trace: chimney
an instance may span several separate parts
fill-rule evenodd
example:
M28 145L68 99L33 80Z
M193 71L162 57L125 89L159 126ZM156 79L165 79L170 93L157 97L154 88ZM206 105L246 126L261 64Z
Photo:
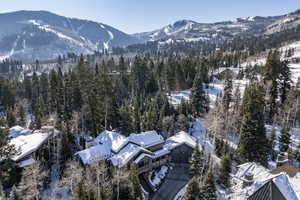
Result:
M243 182L243 188L247 187L253 184L254 182L253 175L254 177L253 173L249 172L248 172L244 175Z
M278 154L276 162L276 166L277 168L285 165L289 163L288 154L286 152L282 152Z

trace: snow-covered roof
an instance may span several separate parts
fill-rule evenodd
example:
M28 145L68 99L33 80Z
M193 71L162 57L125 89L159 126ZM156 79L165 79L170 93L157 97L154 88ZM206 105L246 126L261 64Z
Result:
M251 195L253 194L269 181L272 180L276 185L285 198L289 200L298 200L300 196L300 172L294 177L290 177L285 173L275 174L271 174L269 170L262 166L253 162L249 162L238 166L238 172L234 175L232 180L233 184L231 191L234 191L228 196L232 199L241 200L247 199ZM243 182L245 174L253 174L253 184L247 187L243 188Z
M81 159L84 164L87 164L95 162L102 160L107 159L112 155L110 148L106 145L100 144L95 146L94 146L84 150L78 152L74 155L78 155Z
M40 146L50 137L52 133L50 132L44 132L37 130L30 134L26 135L20 135L15 137L10 140L10 145L14 145L17 151L18 150L19 151L17 155L15 155L12 159L16 161L17 161L29 155L39 149Z
M109 148L114 152L116 153L120 151L120 149L124 147L128 142L128 138L127 138L119 133L111 131L103 131L103 132L99 134L99 136L95 139L95 143L100 144L106 145Z
M32 130L28 129L26 129L18 125L14 126L9 129L9 137L14 138L18 136L31 134L32 132Z
M76 153L75 155L79 155L79 156L84 164L90 163L102 159L110 159L115 166L123 167L135 156L141 151L145 152L150 155L154 154L144 148L146 148L157 144L164 143L164 140L162 136L158 135L156 131L143 132L139 134L131 134L128 138L119 133L111 131L104 131L99 134L99 136L93 140L97 145L93 147L87 149Z
M166 140L166 144L164 146L165 149L171 150L183 144L185 144L191 147L191 148L195 148L197 144L196 141L196 139L187 133L183 131L182 131L171 137Z
M281 174L272 179L272 180L276 185L285 198L289 200L299 200L299 197L298 199L297 195L294 190L294 186L292 185L290 180L287 174L286 173L282 173L284 174ZM299 184L298 188L300 186Z
M135 160L134 162L138 164L144 157L148 157L152 159L155 159L168 154L171 152L167 149L162 149L160 150L159 150L153 153L152 155L147 153L143 153L139 156Z
M119 167L119 168L123 167L135 156L143 149L137 145L129 143L129 144L124 147L119 153L110 158L111 161L113 165Z
M162 136L160 135L155 131L146 131L148 132L143 132L139 134L132 133L129 137L129 141L135 144L137 144L145 148L153 146L159 144L164 143L164 140Z
M249 162L238 166L238 170L236 174L235 175L236 178L243 180L244 176L247 174L253 174L255 180L258 177L265 179L269 178L273 177L272 176L265 167L262 166L254 162Z
M135 144L129 143L118 153L111 157L110 159L113 165L118 167L120 168L125 166L136 156L141 152L146 153L150 155L154 154L150 151L142 147Z
M35 163L37 161L32 158L31 158L20 162L19 163L19 167L23 168L31 165Z

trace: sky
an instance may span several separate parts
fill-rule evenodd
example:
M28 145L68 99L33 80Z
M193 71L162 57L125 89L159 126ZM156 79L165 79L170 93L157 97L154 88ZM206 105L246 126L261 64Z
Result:
M210 22L214 22L232 20L239 17L256 16L271 16L285 14L300 9L300 1L298 0L211 0L9 0L7 1L1 0L0 13L10 12L20 10L45 10L68 17L73 17L83 19L87 19L107 24L127 33L132 33L150 31L160 28L181 19L188 19L203 23Z

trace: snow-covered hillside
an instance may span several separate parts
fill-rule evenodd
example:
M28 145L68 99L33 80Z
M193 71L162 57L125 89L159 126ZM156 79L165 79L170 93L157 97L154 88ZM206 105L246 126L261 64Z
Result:
M300 10L297 10L297 11L283 16L275 21L275 22L269 25L266 29L266 34L273 34L273 33L289 29L295 28L300 25Z
M42 59L51 59L57 57L58 55L65 54L69 52L73 52L78 54L83 53L85 54L92 53L97 50L110 49L116 46L127 46L127 45L140 42L137 39L110 26L104 24L91 21L64 17L45 11L19 11L17 12L0 14L0 22L1 26L0 35L0 59L4 59L10 57L17 59L27 60Z
M208 84L208 87L203 89L205 90L205 91L209 97L210 108L213 108L215 104L218 97L219 96L220 96L222 92L224 87L224 83L220 81L215 81L212 83ZM176 107L177 106L183 101L189 101L190 91L191 90L186 90L182 91L178 91L172 92L169 96L169 101L172 105ZM239 88L242 95L248 82L248 80L233 80L233 84L234 90L237 88Z

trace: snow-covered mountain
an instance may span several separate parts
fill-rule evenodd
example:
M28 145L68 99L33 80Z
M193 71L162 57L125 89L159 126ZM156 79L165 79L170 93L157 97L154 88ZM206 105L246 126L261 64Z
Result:
M73 52L78 54L82 53L86 54L99 50L108 49L115 46L124 46L140 42L134 37L124 33L110 26L104 24L91 21L64 17L45 11L18 11L16 12L0 14L0 22L1 26L0 33L0 59L11 57L12 58L25 60L42 59L50 59L69 52Z
M291 13L283 16L278 19L271 24L267 27L266 28L266 34L274 34L272 33L283 31L289 29L295 28L300 25L300 10L298 10L296 11Z
M167 40L171 39L176 40L194 41L205 40L224 40L233 38L235 36L242 34L260 34L264 33L266 27L270 25L281 17L259 17L257 16L255 17L238 18L234 21L228 21L213 23L199 23L194 21L188 20L181 20L154 31L134 34L134 36L139 38L141 40L146 41Z
M133 44L142 43L149 41L160 41L163 43L182 41L190 42L195 41L221 41L230 40L237 36L244 35L267 35L288 29L297 27L300 23L300 10L285 15L270 17L250 17L238 18L232 21L226 21L214 23L201 23L190 20L181 20L157 30L129 35L108 25L87 20L83 20L61 16L45 11L20 11L0 14L0 22L1 26L0 33L0 61L6 58L11 58L23 60L48 59L56 58L59 55L65 54L70 52L78 54L87 54L118 46L123 47Z
M132 35L145 42L161 40L168 43L183 40L187 42L205 40L209 41L220 40L225 40L234 38L235 36L246 35L269 35L278 32L298 27L300 24L300 9L296 11L285 15L267 17L263 17L257 16L238 18L232 21L226 21L214 23L199 23L194 21L188 20L181 20L174 23L153 31L140 33Z

